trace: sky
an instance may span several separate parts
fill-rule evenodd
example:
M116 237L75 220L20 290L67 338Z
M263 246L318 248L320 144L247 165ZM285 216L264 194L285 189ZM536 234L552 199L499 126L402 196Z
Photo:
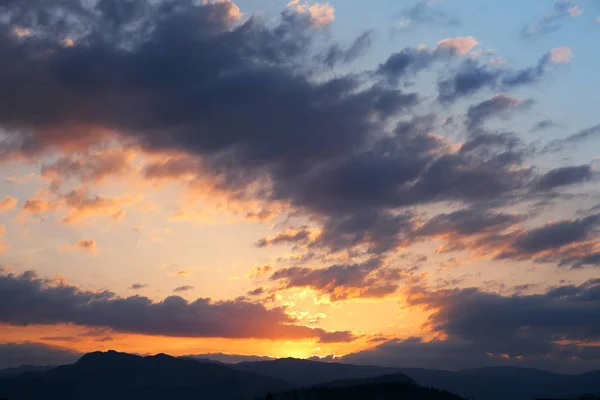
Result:
M505 365L578 373L600 368L600 120L597 114L600 60L595 44L600 34L600 1L504 0L332 1L228 0L10 0L0 3L0 366L69 363L85 352L110 349L142 354L215 354L310 358L374 365L452 369Z

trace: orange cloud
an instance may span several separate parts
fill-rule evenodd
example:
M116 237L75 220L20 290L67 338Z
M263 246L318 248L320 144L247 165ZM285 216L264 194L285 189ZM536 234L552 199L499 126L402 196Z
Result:
M57 210L64 211L65 215L61 221L66 224L74 224L96 216L106 216L116 221L122 219L125 215L124 207L141 201L141 196L133 196L126 194L118 197L94 196L90 196L86 189L78 187L65 194L56 193L52 194L56 199L40 198L35 198L29 199L25 202L21 212L17 218L17 220L22 222L26 221L28 215L40 216Z
M71 155L64 156L52 163L48 164L42 166L42 177L46 179L53 180L76 179L82 183L100 183L107 177L121 176L132 169L132 165L133 158L137 155L135 151L124 149L112 149L110 150L96 153L90 152L75 156Z
M254 266L248 275L248 277L253 278L257 278L267 274L273 269L270 265L266 265L262 266Z
M4 252L8 247L5 242L5 237L6 231L4 226L2 225L0 225L0 253Z
M87 239L78 241L74 244L66 244L60 247L59 250L64 251L81 251L93 255L99 255L100 251L95 240L90 240Z
M11 196L6 195L1 199L0 200L0 213L8 212L16 207L18 203L17 199Z

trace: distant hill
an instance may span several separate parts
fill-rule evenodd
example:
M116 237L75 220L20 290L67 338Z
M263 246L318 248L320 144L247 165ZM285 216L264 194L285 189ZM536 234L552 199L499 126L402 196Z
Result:
M14 376L0 378L0 397L52 400L107 400L126 400L141 399L145 400L228 399L235 400L245 397L264 396L267 392L291 389L293 385L276 378L263 376L253 373L234 370L225 366L171 357L163 354L149 357L143 357L122 353L110 352L104 353L98 352L85 355L75 364L38 372L27 372Z
M400 368L402 372L416 380L421 385L439 388L456 393L464 397L473 398L477 400L531 400L537 398L571 398L586 393L600 393L600 379L594 379L595 375L567 375L526 368L511 368L499 367L497 368L483 368L466 370L454 372L413 368Z
M267 392L278 393L274 400L300 399L362 399L459 400L459 398L438 390L423 391L425 386L447 391L463 397L478 400L532 400L538 398L573 398L588 393L600 394L600 370L580 375L567 375L526 368L480 368L453 372L440 370L412 368L389 368L292 359L225 364L209 360L184 357L176 358L162 354L148 357L112 352L86 354L75 364L53 368L29 366L0 371L0 398L50 400L169 400L232 400L264 398ZM390 397L393 391L396 397Z
M336 380L373 378L378 376L401 373L423 386L436 388L459 394L461 396L478 400L532 400L536 398L550 398L573 397L586 393L600 393L600 370L581 375L573 375L557 374L540 370L524 368L508 368L504 367L472 369L454 372L442 370L411 368L389 368L330 363L292 359L282 359L274 361L254 362L243 363L233 366L241 370L279 378L290 382L310 386Z
M290 391L274 395L274 400L363 400L367 399L380 400L466 400L461 397L448 392L435 389L422 387L413 383L398 381L398 374L377 379L373 379L349 381L339 381L308 388ZM405 378L400 374L401 380Z
M0 378L5 377L18 375L25 372L36 372L45 371L56 367L54 366L40 366L24 365L19 367L14 368L0 369Z
M377 376L402 373L398 369L369 366L361 366L348 364L332 363L287 358L270 361L245 362L230 366L241 371L258 373L262 375L274 377L302 386L311 386L331 381L361 379L379 377ZM405 375L406 382L415 382Z

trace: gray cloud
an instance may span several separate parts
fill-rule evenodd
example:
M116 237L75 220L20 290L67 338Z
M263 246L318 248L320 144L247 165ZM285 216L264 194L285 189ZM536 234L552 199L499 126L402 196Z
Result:
M147 284L135 283L131 285L130 289L133 290L140 290L149 286Z
M525 220L525 216L517 214L512 214L500 213L483 209L466 209L447 214L440 214L432 218L413 233L415 237L442 235L449 234L455 234L459 236L464 236L484 234L494 231L502 231Z
M400 283L408 277L408 273L398 268L384 267L381 261L377 258L361 264L335 265L320 269L314 269L298 267L282 268L271 275L270 280L281 283L281 289L302 288L309 288L327 296L333 301L346 300L352 298L379 298L392 294L398 290Z
M542 120L535 123L535 125L531 128L530 132L538 132L556 127L558 126L558 124L552 120L546 119L547 120Z
M355 39L351 45L344 49L338 43L331 46L324 52L318 55L317 59L322 62L330 68L340 64L345 64L354 61L363 55L368 49L371 46L373 33L372 31L367 31Z
M506 116L511 111L527 109L533 104L533 100L522 100L513 98L505 94L500 94L470 107L469 108L467 114L467 124L469 129L474 129L478 127L486 120L495 116Z
M442 79L438 82L438 100L442 103L451 103L461 98L473 95L479 91L484 89L505 91L518 86L529 85L539 82L547 73L548 67L553 63L550 51L542 56L534 66L528 67L522 69L500 68L471 59L466 60L449 76Z
M563 23L568 19L577 16L578 9L576 3L566 0L555 0L553 10L542 18L532 26L531 25L527 25L522 28L521 33L524 37L531 37L538 36L555 32L561 29Z
M395 84L438 62L455 58L462 52L451 39L433 49L407 48L395 54L370 73L329 76L321 63L305 63L320 54L312 42L316 34L306 16L286 10L275 23L268 23L255 16L240 23L238 10L230 1L198 4L182 0L152 2L139 0L125 6L106 0L91 8L76 0L68 2L3 3L8 22L0 28L0 57L9 61L0 66L0 84L10 96L11 109L0 110L0 125L9 132L0 145L0 156L37 156L57 147L81 151L116 138L140 146L147 151L184 151L182 158L147 167L143 175L148 179L175 178L195 174L236 199L283 202L322 224L322 233L311 245L335 250L361 246L371 253L387 252L402 244L413 223L408 207L445 202L471 204L515 200L536 178L534 170L525 163L524 144L515 134L484 132L480 122L495 115L501 115L516 103L501 97L471 107L468 118L479 129L458 148L435 134L436 114L410 118L411 107L421 104L419 94L400 91ZM494 70L473 62L464 64L465 79L455 76L439 96L453 98L485 87L500 88L539 81L552 58L546 54L535 66L521 70ZM103 179L107 163L76 163L66 159L46 166L47 171L75 173L90 181ZM351 59L367 45L368 34L332 58L342 62ZM276 242L306 241L307 232L276 237ZM13 24L31 30L30 37L18 37L10 31ZM46 12L56 19L49 23L35 17ZM477 42L472 38L461 38L468 48ZM479 71L476 85L470 81L474 68ZM60 197L73 204L72 193ZM60 42L66 39L74 40L72 47ZM52 27L62 20L59 30Z
M588 239L595 232L600 220L600 215L593 215L578 220L562 221L548 224L539 228L531 230L517 236L510 248L499 255L498 258L517 258L539 253L547 250L558 249L564 246L568 245Z
M453 26L460 25L460 20L458 17L452 16L447 13L439 7L439 4L425 0L421 0L403 10L401 14L402 16L412 22L419 24L431 23L436 25L443 24Z
M551 142L544 148L543 152L555 152L560 151L568 147L600 136L600 124L599 124L584 129L580 131L561 139L557 139Z
M244 300L213 302L209 299L200 298L192 302L176 296L169 297L160 302L153 302L146 297L136 296L121 298L108 291L98 292L83 291L76 287L65 284L54 285L36 276L34 272L28 272L20 276L10 275L0 276L0 322L18 326L70 323L90 327L104 327L121 332L182 337L262 338L266 339L285 338L291 339L314 338L327 342L338 340L347 341L354 339L350 332L332 332L293 325L293 321L282 308L267 309L261 304L248 302Z
M562 187L569 186L589 181L594 177L595 173L590 165L582 165L580 166L575 166L558 168L550 171L540 177L537 183L537 187L541 190L550 190Z
M294 244L305 243L309 240L310 236L310 230L305 227L296 230L283 232L278 234L273 237L260 239L257 243L257 247L267 247L276 245L289 244Z
M179 286L173 290L173 293L181 293L194 290L194 287L192 286Z
M543 368L566 372L582 372L600 366L600 353L597 346L582 344L600 338L600 281L596 279L581 284L555 287L542 294L505 296L481 291L476 288L433 291L417 288L410 290L408 300L410 305L424 307L432 312L427 324L430 329L448 336L446 340L425 341L419 338L389 341L369 350L345 356L344 362L392 366L429 367L435 364L438 368L453 369L505 365ZM565 345L561 340L573 341Z

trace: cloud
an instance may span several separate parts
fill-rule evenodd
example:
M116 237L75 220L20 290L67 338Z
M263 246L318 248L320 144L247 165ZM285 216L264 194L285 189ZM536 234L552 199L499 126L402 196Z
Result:
M549 223L539 228L533 229L518 235L507 249L500 253L497 257L498 259L509 258L517 259L530 257L548 250L557 250L571 244L587 240L596 233L596 229L600 221L600 215L592 215L581 219L564 221Z
M59 180L76 178L80 183L101 183L106 177L113 176L118 176L122 175L130 169L132 159L135 155L135 153L119 149L115 149L102 152L89 154L65 156L51 163L42 165L42 177L52 180Z
M433 49L408 47L392 55L372 71L332 74L319 56L333 47L322 43L322 34L307 23L307 12L293 12L293 7L309 8L315 5L296 1L273 22L253 15L241 22L238 9L231 2L177 2L178 7L167 7L161 0L119 16L111 9L92 9L75 0L76 8L59 3L64 20L59 33L49 26L38 26L34 16L53 8L46 2L37 2L29 7L11 3L8 24L31 29L27 42L1 32L0 54L11 54L11 65L0 69L0 85L17 94L10 113L0 111L0 123L8 133L0 145L0 157L9 158L59 154L44 163L49 180L63 175L81 184L68 192L56 190L27 199L21 214L40 218L52 211L64 212L64 223L81 222L96 216L120 219L128 206L143 200L135 196L108 197L93 193L84 182L101 182L105 177L126 173L136 153L147 156L148 163L140 167L143 179L159 184L176 180L190 190L228 202L256 205L240 214L263 220L280 211L310 217L310 231L287 226L262 244L301 243L312 254L347 251L353 258L379 256L404 245L416 223L412 208L453 203L465 208L488 203L519 202L540 177L528 161L524 143L516 134L485 131L483 121L531 104L502 94L469 108L470 122L479 129L459 144L436 134L439 116L433 107L431 114L414 117L413 111L426 97L406 89L418 73L445 61L457 61L478 43L474 37L443 38ZM497 91L538 82L564 53L554 51L541 57L537 64L523 69L500 68L469 59L439 83L440 101L452 101L486 88ZM368 34L332 58L345 63L347 54L363 51ZM56 44L66 37L73 38L73 47ZM183 219L192 212L182 209L173 215Z
M554 140L547 145L543 150L545 152L557 152L563 150L569 146L577 144L600 136L600 124L591 126L573 134L561 139Z
M455 26L461 23L457 17L449 15L443 10L438 7L439 2L437 2L426 0L420 0L413 5L406 8L402 11L401 15L403 18L404 25L409 24L422 24L445 25Z
M118 197L110 197L98 195L91 195L86 188L78 187L66 193L61 193L57 191L46 196L38 198L32 198L25 201L20 214L17 218L22 220L26 220L28 216L43 217L45 214L59 210L64 212L64 216L62 222L66 224L73 224L83 222L93 217L102 216L108 217L115 221L122 219L125 214L123 207L140 201L140 197L132 196L126 194Z
M506 116L510 111L526 109L532 105L534 101L513 98L506 94L500 94L481 102L476 105L469 107L467 114L467 124L470 129L473 129L478 127L486 120L494 116Z
M572 59L573 55L572 54L572 50L568 47L558 47L552 49L549 54L549 58L552 63L556 64L569 63Z
M475 38L471 36L462 37L448 38L442 40L437 43L436 49L440 51L446 51L454 53L460 56L464 55L470 52L473 48L479 44L479 41Z
M380 254L392 250L401 245L406 235L413 227L413 219L411 214L395 214L388 212L380 212L368 209L361 212L357 212L347 215L334 216L326 219L323 223L321 232L310 244L310 248L327 248L334 252L366 245L366 252L373 254Z
M372 31L367 31L355 39L351 45L346 48L342 48L338 43L331 46L325 51L317 56L318 61L319 60L329 67L333 67L340 64L348 64L362 56L368 49L371 45L373 33Z
M443 103L450 103L464 97L472 95L483 89L498 90L505 91L520 86L536 84L550 71L553 64L562 64L570 61L572 56L571 48L565 47L553 49L541 57L536 65L520 69L506 68L502 65L495 65L472 59L465 60L456 71L438 82L438 100Z
M569 19L576 17L582 14L582 12L578 5L568 0L556 0L554 3L554 7L553 11L549 13L533 25L527 25L522 28L521 33L524 37L530 38L555 32L561 29L563 23Z
M600 281L593 279L579 285L567 285L550 288L542 294L504 296L474 288L432 291L422 288L409 289L408 304L412 307L422 307L431 312L425 328L446 338L427 341L421 338L414 338L391 340L368 350L343 357L343 362L408 367L430 367L434 365L441 369L458 369L500 365L543 368L566 372L584 372L600 365L599 347L586 343L596 341L600 336L599 314L600 310Z
M380 260L374 259L361 264L335 265L320 269L314 269L298 267L282 268L271 275L270 280L281 284L280 289L308 288L328 297L332 301L340 301L355 298L381 298L396 292L400 286L400 282L408 277L408 273L398 268L383 268Z
M316 3L310 4L306 3L302 5L300 1L293 1L288 4L288 7L296 13L308 16L311 26L318 28L324 27L330 25L335 19L335 8L328 3Z
M297 230L293 230L280 233L272 237L260 239L256 245L261 248L285 244L293 244L306 243L310 239L311 233L309 229L304 227Z
M5 241L6 230L4 225L0 225L0 254L7 250L8 248L8 246ZM3 270L0 270L0 272L3 272Z
M267 289L263 287L259 287L257 288L247 292L247 295L250 296L259 296L266 293L267 291Z
M540 177L537 183L537 187L541 190L550 190L562 187L569 186L590 181L594 177L595 172L590 165L582 165L580 166L575 166L558 168L550 171Z
M74 244L67 244L62 246L61 249L65 251L80 251L94 255L100 254L100 249L99 249L95 240L83 239L85 240L80 240Z
M49 366L56 366L74 363L82 355L75 351L55 346L40 343L28 342L23 342L19 343L4 343L0 344L0 369L18 367L24 365Z
M479 43L473 36L464 37L446 38L438 42L434 50L430 50L424 47L412 48L406 48L398 52L393 54L383 63L379 65L376 73L386 78L393 83L406 78L428 68L436 62L442 60L466 54Z
M4 213L9 211L13 209L17 206L18 202L18 200L12 196L6 195L1 199L0 200L0 213Z
M267 274L272 271L272 267L269 265L265 265L261 266L254 266L248 275L248 277L253 278L258 278Z
M181 293L194 290L194 287L192 286L182 286L175 288L173 291L173 293Z
M538 132L556 127L558 126L558 124L551 120L547 119L548 120L544 120L536 122L534 126L532 127L531 132Z
M427 221L412 233L412 237L425 237L449 235L467 236L476 235L480 235L496 231L502 231L514 226L524 221L526 216L518 214L513 214L501 213L488 210L474 208L476 209L466 209L448 213L436 215Z
M131 291L132 290L140 290L148 287L148 285L147 284L135 283L130 286Z
M294 325L294 320L281 307L269 309L258 303L252 303L242 299L216 302L203 298L190 302L178 296L168 297L157 303L145 297L135 296L124 298L108 291L96 292L86 291L64 283L56 284L38 277L34 272L30 271L20 275L0 275L0 322L16 326L45 325L68 323L83 326L109 328L114 331L121 332L178 337L208 337L276 339L315 339L327 342L334 340L345 341L355 340L351 333L331 332L316 328Z

